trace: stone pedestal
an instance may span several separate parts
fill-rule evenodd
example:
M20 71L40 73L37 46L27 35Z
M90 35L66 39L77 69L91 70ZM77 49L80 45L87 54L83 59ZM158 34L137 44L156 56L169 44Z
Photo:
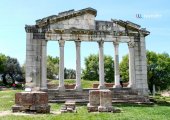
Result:
M48 94L45 92L34 91L32 92L20 92L15 94L15 104L16 105L12 106L12 111L15 112L20 112L25 111L23 112L31 111L39 113L50 113L50 106L48 104Z
M101 112L111 112L113 110L112 103L112 95L110 90L100 90L100 106L98 106L98 111Z
M89 103L87 104L88 112L98 112L96 111L103 112L111 112L113 111L112 102L112 95L110 90L106 89L102 90L91 90L89 93Z
M98 107L100 104L100 91L98 90L93 90L89 91L89 104L88 102L87 107L89 112L93 112L98 111Z
M64 105L61 109L61 111L60 109L61 113L66 113L68 112L72 113L76 113L77 111L76 110L76 106L75 101L66 101Z

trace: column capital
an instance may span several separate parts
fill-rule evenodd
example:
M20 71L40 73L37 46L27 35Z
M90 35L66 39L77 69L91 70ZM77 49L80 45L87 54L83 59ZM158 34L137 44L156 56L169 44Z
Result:
M42 46L46 46L47 44L47 40L42 40Z
M103 47L104 41L98 41L99 47Z
M66 41L62 40L57 41L59 42L59 46L62 47L64 47L65 43L65 42Z
M113 41L114 46L115 46L117 45L118 47L119 43L118 41Z
M81 41L75 41L76 47L80 47L81 45Z
M133 48L135 46L135 42L133 41L129 41L128 44L129 48Z

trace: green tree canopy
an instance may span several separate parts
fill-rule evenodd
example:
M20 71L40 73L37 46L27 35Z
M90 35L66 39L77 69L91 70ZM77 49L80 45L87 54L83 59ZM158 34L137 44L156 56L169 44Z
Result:
M94 80L99 80L99 56L95 54L92 54L86 58L85 59L85 69L83 71L83 79ZM114 63L111 56L104 56L104 64L105 80L107 82L113 82L114 80Z
M76 71L73 69L66 69L65 67L64 72L64 78L67 79L76 79Z
M0 54L0 73L4 73L5 68L5 64L7 60L7 58L4 54Z
M23 82L25 80L23 76L22 75L22 71L19 63L17 59L16 58L12 58L8 56L2 55L1 53L0 58L1 59L0 62L1 62L0 66L1 72L3 75L2 74L3 82L5 85L10 84L16 83L14 82L16 81Z
M59 57L55 57L55 58L51 56L48 56L47 59L47 78L50 79L54 79L57 74L58 76L59 70Z
M153 84L155 84L157 91L158 89L162 90L167 89L170 85L170 57L167 53L163 53L161 54L150 51L147 51L147 66L148 82L149 88L152 92L152 88ZM122 60L120 64L120 72L122 76L124 81L128 81L129 79L129 68L128 59L128 55L125 55Z
M120 63L120 74L122 78L122 79L124 82L128 82L129 80L129 62L128 55L124 55L126 56L123 56L122 61Z
M154 52L150 51L147 51L147 61L148 67L147 65L148 73L148 79L149 87L151 90L152 92L152 85L155 84L157 90L158 89L163 90L168 88L170 85L170 58L168 54L166 53L159 54L158 52L158 54Z

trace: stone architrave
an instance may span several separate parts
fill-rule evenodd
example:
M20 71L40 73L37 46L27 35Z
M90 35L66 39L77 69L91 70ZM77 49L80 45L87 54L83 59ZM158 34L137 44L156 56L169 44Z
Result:
M104 59L103 50L103 46L104 42L103 41L99 41L101 42L98 42L99 46L99 84L98 88L100 89L104 89L105 88L104 79Z
M59 40L60 54L59 67L59 83L58 90L61 91L65 91L64 80L64 47L65 41L63 40Z
M134 90L135 86L135 73L134 75L135 71L135 67L134 56L134 50L135 42L134 41L130 41L129 43L128 41L129 55L129 83L128 87L133 88Z
M115 54L114 61L115 75L115 83L114 88L120 88L121 87L120 82L120 78L119 65L119 42L114 42L113 41Z
M79 41L77 41L75 42L76 46L76 83L75 90L78 91L82 91L81 82L81 54L80 56L81 52L80 54L81 49L80 51L81 42Z

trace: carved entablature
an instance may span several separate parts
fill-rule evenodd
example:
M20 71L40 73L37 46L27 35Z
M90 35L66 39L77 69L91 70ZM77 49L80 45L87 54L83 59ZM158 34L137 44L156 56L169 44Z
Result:
M45 39L45 33L33 33L33 39Z
M80 10L76 11L72 9L72 10L67 11L59 13L58 15L54 15L43 18L36 21L36 25L30 26L26 25L25 28L26 32L30 33L34 33L33 35L34 39L45 39L47 40L53 38L53 40L58 40L57 36L61 37L66 36L69 41L69 37L73 39L74 38L83 39L88 37L87 41L88 40L94 40L104 39L108 41L111 39L110 42L119 37L123 37L125 38L130 37L134 37L135 41L139 41L141 36L145 36L149 35L149 30L148 32L145 28L141 28L141 26L129 21L127 21L111 19L111 21L103 21L95 20L95 16L97 15L97 11L95 9L91 8L87 8Z
M128 44L129 47L132 48L135 46L135 42L133 41L129 41Z
M47 17L46 17L42 19L40 19L36 21L36 25L38 25L40 27L47 26L47 25L56 23L62 21L70 19L76 17L81 16L88 13L93 15L95 16L97 15L97 11L95 9L91 8L87 8L77 11L71 10L59 13L58 15L54 15Z
M25 31L28 33L38 33L38 29L36 25L25 25Z
M109 21L95 21L96 26L96 30L109 31L113 30L113 22Z

